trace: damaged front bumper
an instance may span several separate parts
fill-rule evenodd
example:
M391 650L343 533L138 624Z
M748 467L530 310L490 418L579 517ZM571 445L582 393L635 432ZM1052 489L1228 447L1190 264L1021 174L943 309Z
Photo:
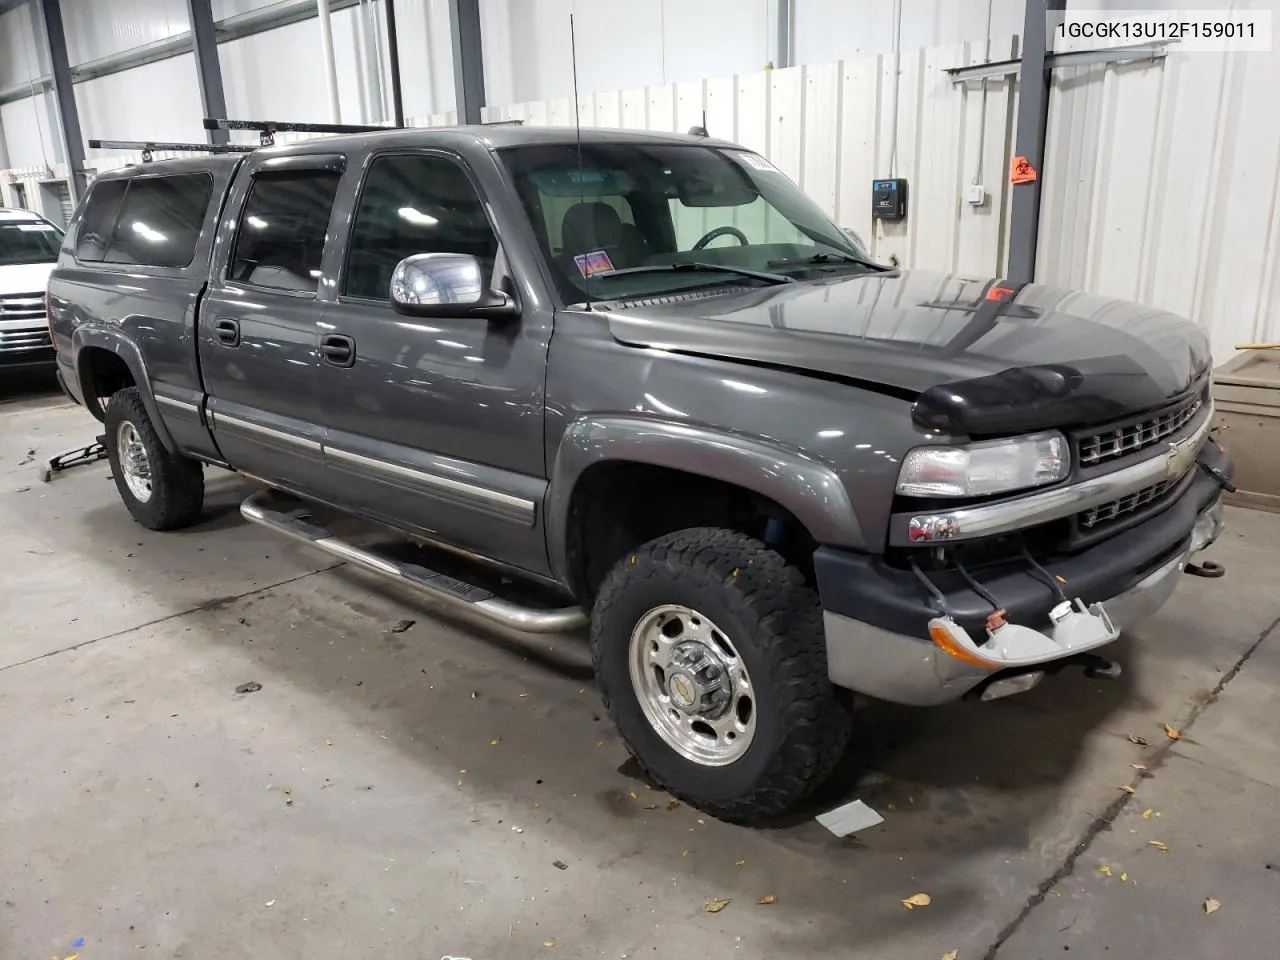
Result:
M952 584L932 599L913 572L890 568L877 558L822 547L814 556L824 611L829 676L835 684L887 701L924 706L955 700L983 685L985 697L1029 690L1050 667L1113 642L1121 630L1159 610L1172 595L1192 554L1215 541L1223 529L1222 488L1209 470L1203 471L1182 495L1161 513L1076 555L1040 568L1028 561L980 576L986 597L967 584ZM1230 463L1222 452L1207 447L1211 468L1229 476Z

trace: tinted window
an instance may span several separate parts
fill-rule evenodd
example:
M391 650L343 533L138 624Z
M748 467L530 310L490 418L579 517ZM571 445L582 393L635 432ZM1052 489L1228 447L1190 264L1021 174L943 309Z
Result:
M480 259L485 277L491 273L498 243L485 213L483 204L462 166L443 156L383 156L375 160L369 169L360 198L352 233L342 292L348 296L388 300L391 275L401 259L419 253L449 252L470 254Z
M212 178L204 173L151 177L129 179L122 210L116 220L104 260L116 263L174 267L185 267L191 263L212 192Z
M328 225L340 175L327 171L306 171L293 173L260 174L255 178L242 214L229 275L230 279L259 286L315 293L317 288Z
M103 257L123 200L128 180L100 180L94 183L85 202L85 208L78 230L76 240L75 257L82 261L101 261Z
M58 257L62 236L62 232L52 224L41 221L0 220L0 266L22 264L55 262Z

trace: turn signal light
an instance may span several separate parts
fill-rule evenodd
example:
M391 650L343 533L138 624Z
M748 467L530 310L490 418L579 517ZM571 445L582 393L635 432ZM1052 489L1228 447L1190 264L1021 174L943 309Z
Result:
M945 622L935 620L930 623L929 628L930 636L936 646L953 657L966 663L987 669L993 669L1000 668L1000 664L974 653L964 646L952 635Z

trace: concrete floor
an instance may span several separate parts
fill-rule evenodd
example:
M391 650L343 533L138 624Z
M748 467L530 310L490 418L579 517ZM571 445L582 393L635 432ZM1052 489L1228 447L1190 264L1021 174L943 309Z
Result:
M599 705L581 637L518 643L434 618L414 599L242 523L235 508L246 487L234 477L212 473L205 522L179 534L152 534L132 523L101 463L40 484L33 461L94 436L96 423L39 386L0 395L0 796L0 958L301 958L788 957L1030 960L1050 957L1273 958L1280 898L1280 640L1272 632L1280 615L1280 516L1232 510L1228 534L1209 555L1229 568L1225 580L1187 579L1168 608L1115 646L1127 673L1110 683L1067 672L1020 699L921 711L866 704L856 745L822 803L781 828L750 832L703 817L639 781ZM854 839L838 841L808 817L850 796L862 796L888 819ZM933 904L908 911L899 901L921 891ZM710 899L732 899L721 913L703 911ZM1162 732L1166 721L1183 732L1176 744ZM235 694L249 680L262 690Z

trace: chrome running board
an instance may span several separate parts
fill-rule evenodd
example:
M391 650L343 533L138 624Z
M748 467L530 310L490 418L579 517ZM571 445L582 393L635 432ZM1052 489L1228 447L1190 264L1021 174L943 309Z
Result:
M586 615L578 606L546 610L520 606L499 598L483 587L472 585L416 564L391 559L353 545L337 537L326 528L311 521L309 508L304 505L285 510L272 505L272 491L260 491L244 499L240 507L241 515L247 520L322 551L345 562L413 588L450 609L486 622L526 633L543 634L566 632L583 627L589 622Z

